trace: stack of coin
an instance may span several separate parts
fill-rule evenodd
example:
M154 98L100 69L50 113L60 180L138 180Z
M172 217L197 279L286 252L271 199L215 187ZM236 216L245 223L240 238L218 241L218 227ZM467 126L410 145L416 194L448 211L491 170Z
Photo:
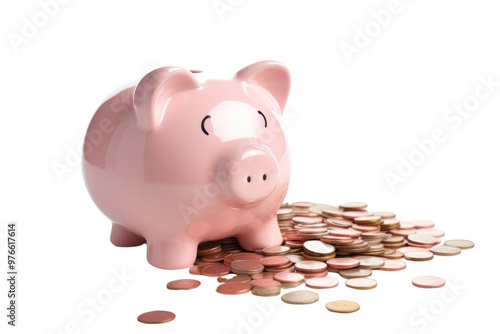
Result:
M220 243L213 241L209 241L211 242L206 242L200 243L198 247L197 254L200 257L217 254L218 253L222 252L222 248Z
M285 231L293 231L292 218L293 218L295 214L293 209L289 207L284 207L279 209L277 213L278 225L280 229L280 231L284 232Z
M264 270L264 264L263 266L260 262L249 260L238 260L231 262L230 267L231 272L236 273L234 274L248 275L252 275L260 273Z
M217 241L221 246L222 253L223 252L231 253L244 251L240 245L239 244L236 238L226 238L224 239L217 240Z
M260 296L275 296L280 294L281 290L281 285L282 285L279 281L272 279L256 279L258 280L254 280L251 282L252 288L252 294Z
M274 273L285 272L292 272L294 269L294 265L292 261L286 256L282 255L277 255L275 256L270 256L262 258L259 262L265 267L264 271Z
M296 272L302 274L304 277L306 279L314 277L320 277L327 276L328 272L326 263L325 262L317 261L313 261L307 260L295 264L295 268Z

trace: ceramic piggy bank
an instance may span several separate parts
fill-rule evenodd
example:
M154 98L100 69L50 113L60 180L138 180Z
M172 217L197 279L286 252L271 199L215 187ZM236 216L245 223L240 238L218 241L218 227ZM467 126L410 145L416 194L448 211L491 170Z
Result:
M148 73L136 86L123 90L102 104L91 121L85 138L83 168L85 183L92 198L100 210L112 221L111 242L117 246L135 246L147 243L147 260L154 266L166 269L188 268L196 260L198 243L229 237L236 237L242 247L249 251L282 244L282 237L277 222L276 213L286 194L290 175L290 161L289 150L278 119L283 113L290 89L290 77L288 69L281 63L274 61L261 61L240 70L232 79L200 81L191 71L177 67L163 67Z

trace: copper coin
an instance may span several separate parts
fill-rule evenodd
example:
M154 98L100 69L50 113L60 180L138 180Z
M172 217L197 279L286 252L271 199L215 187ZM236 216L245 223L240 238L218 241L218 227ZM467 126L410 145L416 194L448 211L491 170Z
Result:
M469 249L474 247L474 242L467 240L459 239L456 239L452 240L448 240L443 244L447 246L457 247L461 249Z
M354 229L363 232L372 232L381 230L379 225L361 225L353 224L352 227Z
M203 275L202 273L202 269L206 266L194 265L189 268L189 273L193 275Z
M371 275L373 270L369 269L355 268L353 269L339 270L339 275L344 278L350 279L351 278L356 278L367 277Z
M409 251L411 252L406 252L404 255L405 259L413 261L425 261L433 259L433 253L432 253L428 251Z
M417 244L425 244L423 245L430 244L436 244L438 241L439 240L435 237L431 235L423 234L410 234L412 235L408 235L407 240L410 242Z
M243 294L249 292L252 288L250 284L246 283L237 282L235 283L224 283L219 285L216 289L216 291L222 294L230 295Z
M236 253L231 255L231 257L234 261L239 260L246 260L255 261L259 262L263 257L262 255L251 253L241 252L243 253Z
M325 305L328 310L332 312L341 313L350 313L358 311L360 309L360 305L357 303L351 301L343 300L336 300L338 301L333 301L328 303Z
M348 279L346 282L346 286L350 287L351 288L363 290L372 289L376 287L378 282L373 279L369 278L354 278L352 279Z
M281 285L282 284L278 281L273 279L257 279L259 280L254 280L250 283L252 286L253 287L259 287L263 288L268 287L280 287Z
M381 268L379 268L379 270L386 271L397 271L402 270L406 268L406 263L402 261L396 260L386 260Z
M265 256L266 255L272 256L275 255L284 255L288 253L290 251L290 247L284 246L275 246L271 247L267 247L262 250Z
M278 273L274 275L274 279L282 283L299 283L304 281L304 276L301 274L297 273L281 272L283 273Z
M438 246L431 249L431 252L436 255L443 256L452 256L457 255L461 253L461 249L457 247L449 246L443 245L445 246Z
M347 202L340 205L339 206L340 208L345 209L357 210L366 208L367 206L367 204L363 202Z
M267 267L274 267L286 265L290 263L291 261L288 257L284 256L267 256L269 257L265 257L259 261L261 264Z
M275 273L266 272L262 272L262 273L252 275L251 278L252 280L265 279L274 279Z
M264 267L260 262L247 260L239 260L231 262L231 268L230 266L231 271L237 274L256 274L262 272L264 269Z
M142 314L138 316L137 320L140 322L150 324L156 324L169 322L175 319L175 314L171 312L167 311L151 311Z
M199 243L197 251L198 252L198 256L205 256L217 253L221 251L221 245L217 242L212 241L208 242Z
M198 281L191 279L181 279L177 280L171 281L167 284L167 288L173 290L187 290L196 288L202 283Z
M435 226L434 222L427 220L413 220L409 222L412 223L413 223L417 229L424 228L431 228Z
M318 277L314 278L310 278L305 281L307 287L318 289L323 289L332 288L336 287L339 283L337 279L330 277Z
M326 243L335 244L349 244L353 243L354 239L350 237L338 237L330 235L326 235L321 237L320 236L320 240Z
M281 297L282 301L289 304L310 304L314 303L319 300L319 296L317 293L309 291L303 290L298 290L296 291L290 292L285 294Z
M214 262L214 263L218 262L222 262L224 259L228 254L227 252L220 252L220 253L204 256L202 258L203 261L208 262Z
M414 229L416 228L415 224L411 223L412 222L400 221L400 227L398 228L403 229Z
M441 278L433 276L419 276L421 277L417 277L412 280L412 284L417 287L424 288L436 288L441 287L445 285L445 280Z
M295 266L296 270L298 270L305 273L313 273L325 271L327 268L327 264L323 262L317 261L301 261L303 262L296 263Z
M213 265L204 267L202 270L202 274L206 276L212 277L223 276L229 274L231 270L229 266L220 264L215 264Z
M360 263L360 260L355 258L350 258L346 257L348 258L337 258L326 261L327 265L333 268L340 269L349 269L357 267Z
M329 234L333 236L346 237L357 237L361 236L362 232L360 231L353 230L347 229L340 229L336 230L331 230L330 229Z
M217 281L221 283L237 283L235 282L250 283L251 281L251 280L250 276L246 275L235 275L235 276L230 278L220 277L217 278Z

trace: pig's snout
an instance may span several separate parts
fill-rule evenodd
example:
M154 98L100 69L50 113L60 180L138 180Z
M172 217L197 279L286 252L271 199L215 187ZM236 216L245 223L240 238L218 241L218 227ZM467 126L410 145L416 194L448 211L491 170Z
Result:
M231 196L238 201L250 204L264 200L271 194L278 183L279 177L279 166L277 161L273 154L264 150L252 149L245 152L240 156L233 160L234 163L228 171L229 188Z

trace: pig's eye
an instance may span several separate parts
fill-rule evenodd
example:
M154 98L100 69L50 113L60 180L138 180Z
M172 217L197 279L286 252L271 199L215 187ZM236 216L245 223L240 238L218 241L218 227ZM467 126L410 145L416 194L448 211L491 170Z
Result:
M212 116L208 115L204 117L201 123L201 128L204 133L208 136L209 134L205 128L204 124L207 119L212 118L210 117Z
M265 127L267 127L267 120L264 114L259 110L258 112L264 119L265 123Z

